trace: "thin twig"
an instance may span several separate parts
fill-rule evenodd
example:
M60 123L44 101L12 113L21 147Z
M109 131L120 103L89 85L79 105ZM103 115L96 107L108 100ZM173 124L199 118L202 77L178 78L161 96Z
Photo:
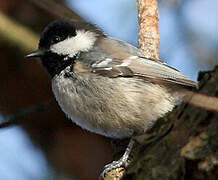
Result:
M159 21L158 8L158 1L156 0L138 0L138 8L139 28L139 47L143 50L147 57L152 59L159 60L159 53L160 35L158 25Z

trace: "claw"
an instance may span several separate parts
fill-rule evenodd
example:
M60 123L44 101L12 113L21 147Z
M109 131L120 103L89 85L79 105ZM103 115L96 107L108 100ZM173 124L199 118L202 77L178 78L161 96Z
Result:
M103 180L105 177L111 170L116 169L121 167L126 168L129 164L128 159L134 144L134 140L132 139L131 139L127 147L123 156L117 161L113 161L112 163L108 164L105 166L103 171L100 175L99 180Z

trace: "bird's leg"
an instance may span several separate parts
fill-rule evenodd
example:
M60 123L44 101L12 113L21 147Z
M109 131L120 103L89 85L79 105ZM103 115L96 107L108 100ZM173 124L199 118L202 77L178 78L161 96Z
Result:
M131 138L127 147L124 154L123 155L118 161L114 161L111 163L106 165L104 168L103 172L101 174L99 179L102 180L100 179L104 179L104 178L108 172L109 172L113 169L120 168L118 167L122 167L126 168L129 164L128 160L132 149L134 145L135 141Z

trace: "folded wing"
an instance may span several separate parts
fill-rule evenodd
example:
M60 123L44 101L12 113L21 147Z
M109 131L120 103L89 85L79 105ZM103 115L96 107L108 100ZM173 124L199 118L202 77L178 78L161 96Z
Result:
M114 59L110 61L110 59L106 59L104 63L104 61L98 62L100 63L93 64L93 72L96 73L113 78L116 77L131 77L129 76L144 78L152 80L160 80L185 86L193 87L197 87L197 83L194 82L187 78L187 77L177 70L161 62L150 60L148 59L135 56L130 57L122 60L118 59Z

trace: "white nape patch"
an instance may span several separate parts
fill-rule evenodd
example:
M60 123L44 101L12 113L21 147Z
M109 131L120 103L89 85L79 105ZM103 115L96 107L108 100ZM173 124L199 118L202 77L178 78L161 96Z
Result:
M60 55L66 55L70 57L76 56L75 55L79 52L85 52L92 48L97 38L97 34L96 34L93 32L82 30L77 30L76 32L76 36L68 38L62 41L55 44L50 47L51 51Z
M100 62L95 63L91 66L94 67L106 67L111 61L112 63L112 59L108 58L106 58L106 59Z

